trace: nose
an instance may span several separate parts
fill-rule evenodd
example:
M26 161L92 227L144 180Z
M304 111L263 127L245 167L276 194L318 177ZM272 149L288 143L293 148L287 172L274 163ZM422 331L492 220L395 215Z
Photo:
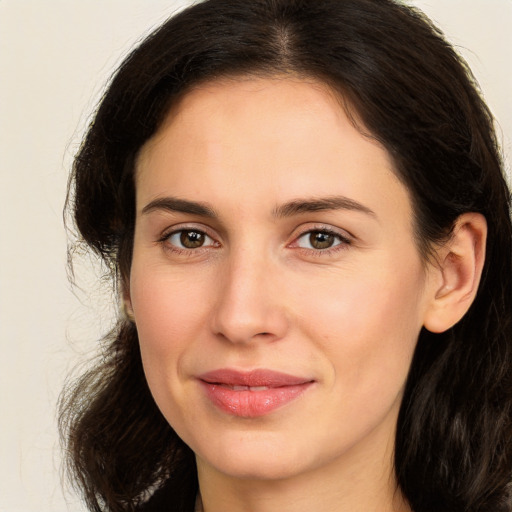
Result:
M228 340L233 343L244 344L258 340L276 341L284 337L288 328L288 321L286 311L286 303L279 278L279 268L262 255L248 254L248 251L240 251L238 255L234 256L227 262L218 276L219 280L214 308L212 329L214 334Z

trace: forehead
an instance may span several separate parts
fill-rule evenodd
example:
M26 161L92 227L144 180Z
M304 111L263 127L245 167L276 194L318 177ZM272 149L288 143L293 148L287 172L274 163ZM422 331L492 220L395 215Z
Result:
M357 195L373 201L385 195L398 197L408 193L396 177L393 162L388 152L376 140L363 135L348 116L340 98L327 86L316 81L287 78L245 78L206 83L190 91L171 109L159 130L141 149L137 164L137 197L150 200L161 194L184 195L193 200L221 197L229 191L239 197L267 197L278 203L306 195L323 196L340 193L358 200Z
M246 114L253 117L254 122L258 120L262 104L291 108L296 114L314 112L319 113L323 110L323 116L327 115L333 119L337 118L341 107L342 112L347 104L341 96L325 83L315 79L293 75L276 75L265 77L244 75L240 76L227 77L201 83L187 90L172 106L159 131L178 121L182 121L196 115L211 115L213 120L220 115ZM281 118L282 111L276 111L276 118Z
M245 77L227 78L200 84L188 91L173 104L155 135L147 142L139 153L139 161L149 153L149 148L162 144L162 140L172 133L177 146L179 139L186 139L187 143L199 143L212 146L218 142L226 145L228 137L240 144L256 131L259 139L263 139L271 146L275 143L283 144L287 139L311 136L311 115L315 117L319 125L326 129L345 117L340 99L333 90L323 83L313 80L306 80L295 77L281 77L259 78L249 76ZM243 125L244 131L236 131Z

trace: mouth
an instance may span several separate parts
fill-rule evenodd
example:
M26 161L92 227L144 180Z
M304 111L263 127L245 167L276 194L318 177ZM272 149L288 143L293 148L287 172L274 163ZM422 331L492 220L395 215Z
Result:
M200 383L208 399L220 410L231 415L247 418L254 418L268 414L279 408L283 407L302 395L314 383L312 379L283 373L265 369L260 369L247 372L242 372L231 369L218 369L204 374L198 377Z

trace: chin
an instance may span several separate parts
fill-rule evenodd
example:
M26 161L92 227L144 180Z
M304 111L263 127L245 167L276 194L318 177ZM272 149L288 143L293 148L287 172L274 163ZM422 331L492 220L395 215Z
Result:
M218 461L214 460L206 462L212 466L219 472L232 478L246 480L272 481L284 480L295 476L303 472L304 468L299 465L297 461L290 460L281 453L275 454L272 456L245 457L235 453L230 453L224 455L223 460Z
M306 471L310 465L315 465L313 461L308 461L308 456L304 449L304 443L291 440L289 435L280 434L254 435L243 435L239 433L234 435L237 439L223 440L217 440L215 445L195 450L198 459L219 472L234 478L252 480L281 480L289 478Z

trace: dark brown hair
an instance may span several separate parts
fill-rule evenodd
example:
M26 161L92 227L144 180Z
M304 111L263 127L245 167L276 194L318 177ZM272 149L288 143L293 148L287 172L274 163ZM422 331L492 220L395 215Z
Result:
M447 237L457 217L464 212L482 212L488 223L487 255L479 291L469 311L459 323L442 335L421 331L399 415L395 451L395 470L399 486L415 512L511 512L510 487L512 471L512 234L509 199L491 116L466 65L422 12L394 0L206 0L185 10L167 21L130 54L111 80L75 161L67 203L83 240L106 261L115 281L129 277L135 215L133 171L137 151L154 134L170 107L194 84L227 76L288 74L322 80L343 97L361 120L364 131L382 143L394 160L396 172L411 194L415 215L416 238L426 259L431 245ZM101 362L77 381L61 400L61 430L66 443L70 470L92 511L135 511L159 488L147 509L160 510L159 500L165 500L165 510L192 511L197 485L193 453L174 432L155 406L144 378L135 326L122 318L105 340Z

